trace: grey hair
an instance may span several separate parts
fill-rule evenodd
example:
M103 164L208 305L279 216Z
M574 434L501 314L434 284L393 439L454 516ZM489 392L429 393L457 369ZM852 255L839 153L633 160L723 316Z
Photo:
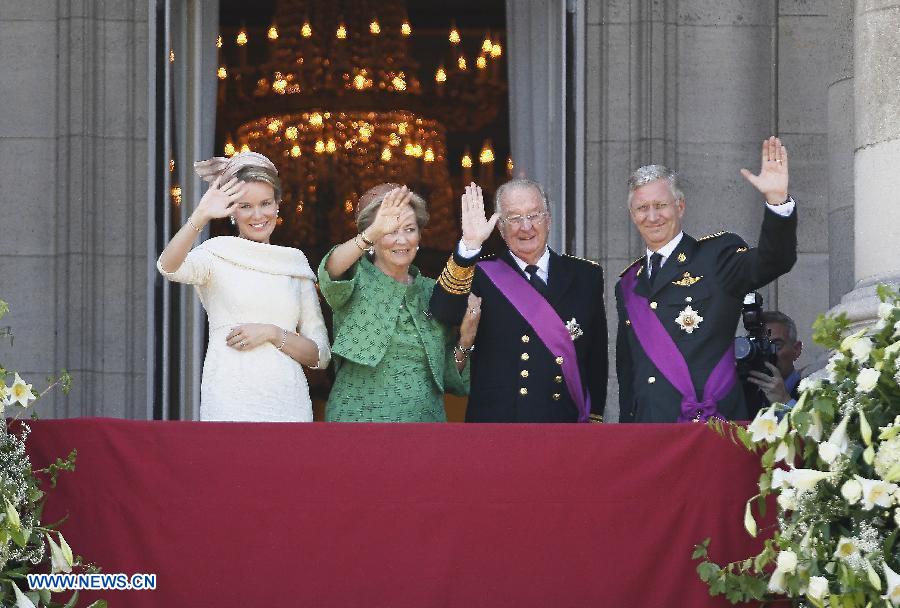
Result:
M515 178L502 184L496 191L494 200L495 206L495 211L500 211L500 203L502 198L507 191L517 189L533 189L537 191L543 203L544 209L549 215L550 210L546 193L540 183L526 178Z
M655 164L642 166L637 169L629 176L628 183L629 189L628 204L630 204L633 192L637 189L652 182L659 180L665 180L668 184L671 192L675 200L684 200L684 195L680 183L680 179L677 173L663 165Z
M394 189L391 189L379 194L359 212L356 222L358 231L362 232L372 225L378 210L386 197ZM425 200L418 194L414 192L410 192L410 198L409 203L413 210L418 228L422 230L428 222L430 217Z
M274 196L276 203L282 202L282 187L280 179L277 174L273 173L263 166L246 166L237 171L235 175L238 179L244 182L261 182L269 184L274 189Z
M796 324L792 318L785 314L779 311L770 310L762 312L762 319L764 323L782 323L787 329L788 337L790 341L796 343L798 339L798 333Z

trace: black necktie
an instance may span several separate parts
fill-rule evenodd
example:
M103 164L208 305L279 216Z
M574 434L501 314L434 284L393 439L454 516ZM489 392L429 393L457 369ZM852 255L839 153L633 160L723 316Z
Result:
M661 266L662 257L663 257L660 253L656 252L651 255L650 260L650 272L649 281L652 286L656 278Z
M529 282L541 295L545 295L547 286L545 282L539 277L538 272L539 268L535 265L528 265L525 269L526 273L528 273L530 277Z

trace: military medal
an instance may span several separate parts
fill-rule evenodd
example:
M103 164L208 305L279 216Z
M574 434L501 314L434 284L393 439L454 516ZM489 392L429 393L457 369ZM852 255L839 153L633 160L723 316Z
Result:
M569 332L570 336L573 341L582 336L583 332L579 325L574 317L566 323L566 328Z
M689 304L679 314L675 321L686 333L691 334L699 325L703 321L703 317L699 315L698 311L693 310Z
M682 278L676 281L672 281L672 284L677 286L688 287L692 286L703 278L703 275L695 277L688 272L684 272Z

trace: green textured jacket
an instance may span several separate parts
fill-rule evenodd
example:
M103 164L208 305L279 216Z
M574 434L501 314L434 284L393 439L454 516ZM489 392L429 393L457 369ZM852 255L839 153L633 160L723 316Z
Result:
M409 272L415 278L411 286L405 285L386 275L364 255L340 280L332 280L325 268L331 252L320 263L318 275L321 292L333 311L334 342L332 348L332 359L337 370L342 359L369 366L377 366L385 356L396 328L401 306L407 306L411 313L427 358L432 380L440 391L460 395L467 395L469 391L469 367L468 362L461 374L457 369L452 348L455 342L455 330L442 324L428 314L428 308L435 281L422 275L413 265Z

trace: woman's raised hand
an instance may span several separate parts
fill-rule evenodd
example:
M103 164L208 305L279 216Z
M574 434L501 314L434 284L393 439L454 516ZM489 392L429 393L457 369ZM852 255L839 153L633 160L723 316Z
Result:
M400 216L404 206L409 204L413 194L405 185L391 191L386 195L381 204L371 225L364 232L367 239L375 241L386 235L396 231L400 226Z
M232 207L245 193L245 183L235 177L225 180L223 176L219 176L211 185L201 199L195 212L201 214L203 220L218 219L226 217L233 211Z
M461 199L462 209L462 238L464 246L470 250L480 248L494 229L500 216L499 212L495 212L488 220L486 216L483 198L482 189L473 182L466 187Z

